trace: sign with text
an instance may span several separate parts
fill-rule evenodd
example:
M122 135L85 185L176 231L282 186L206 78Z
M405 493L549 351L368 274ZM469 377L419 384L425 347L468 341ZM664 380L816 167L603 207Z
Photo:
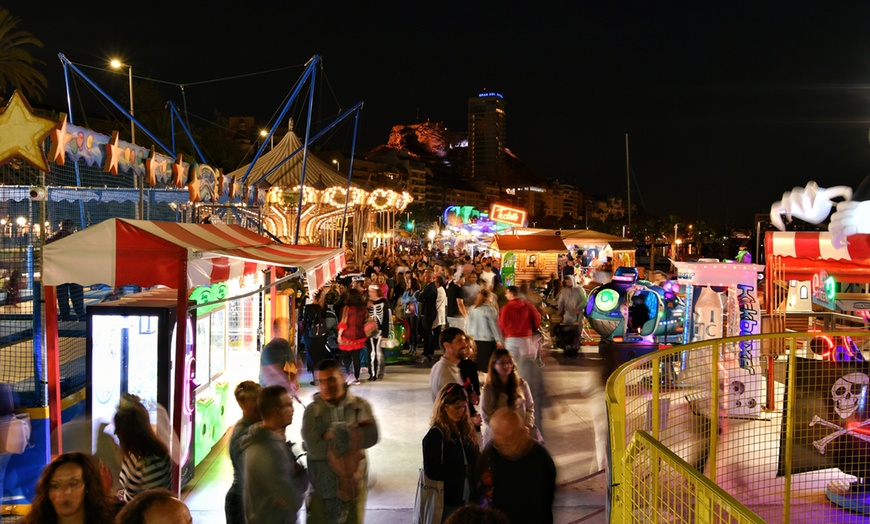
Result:
M493 204L491 210L490 217L493 221L505 223L517 227L525 227L527 214L525 210L514 208L512 208L498 204Z

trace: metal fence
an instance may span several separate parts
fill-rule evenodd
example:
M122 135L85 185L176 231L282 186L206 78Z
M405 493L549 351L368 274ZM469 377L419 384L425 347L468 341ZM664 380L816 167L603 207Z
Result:
M622 366L608 379L607 394L612 466L611 522L753 522L751 515L738 517L729 510L716 509L712 520L703 520L697 513L700 496L709 508L735 508L736 500L765 522L783 523L808 522L843 523L867 522L870 504L864 506L864 482L870 475L870 428L870 375L870 365L863 358L864 351L870 349L870 333L862 332L772 334L707 341L654 352ZM697 474L703 474L716 485L699 490ZM659 444L690 466L686 470L658 448ZM648 444L640 432L648 432L653 444ZM747 350L755 357L740 363Z

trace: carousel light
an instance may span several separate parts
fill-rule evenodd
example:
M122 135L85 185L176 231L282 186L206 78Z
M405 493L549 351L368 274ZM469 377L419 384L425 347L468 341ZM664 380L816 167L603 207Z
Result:
M436 235L436 231L434 230L430 230L427 235L430 240L434 240L434 239Z

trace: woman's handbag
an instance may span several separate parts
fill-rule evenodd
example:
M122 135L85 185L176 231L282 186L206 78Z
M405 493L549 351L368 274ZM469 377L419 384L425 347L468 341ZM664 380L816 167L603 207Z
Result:
M441 524L444 508L444 482L430 479L426 475L423 468L420 468L415 501L413 524ZM443 436L442 434L441 462L443 465Z
M26 413L21 414L11 414L10 416L0 420L0 453L19 454L23 453L28 446L31 432L30 416Z

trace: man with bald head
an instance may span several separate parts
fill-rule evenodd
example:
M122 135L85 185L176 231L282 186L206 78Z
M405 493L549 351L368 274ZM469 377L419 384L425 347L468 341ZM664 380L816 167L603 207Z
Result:
M556 467L547 450L530 437L522 419L515 410L505 407L497 410L489 419L492 439L482 454L477 467L478 488L481 496L490 499L492 507L499 509L506 513L512 523L517 524L531 522L546 524L554 522L552 508L555 491Z

